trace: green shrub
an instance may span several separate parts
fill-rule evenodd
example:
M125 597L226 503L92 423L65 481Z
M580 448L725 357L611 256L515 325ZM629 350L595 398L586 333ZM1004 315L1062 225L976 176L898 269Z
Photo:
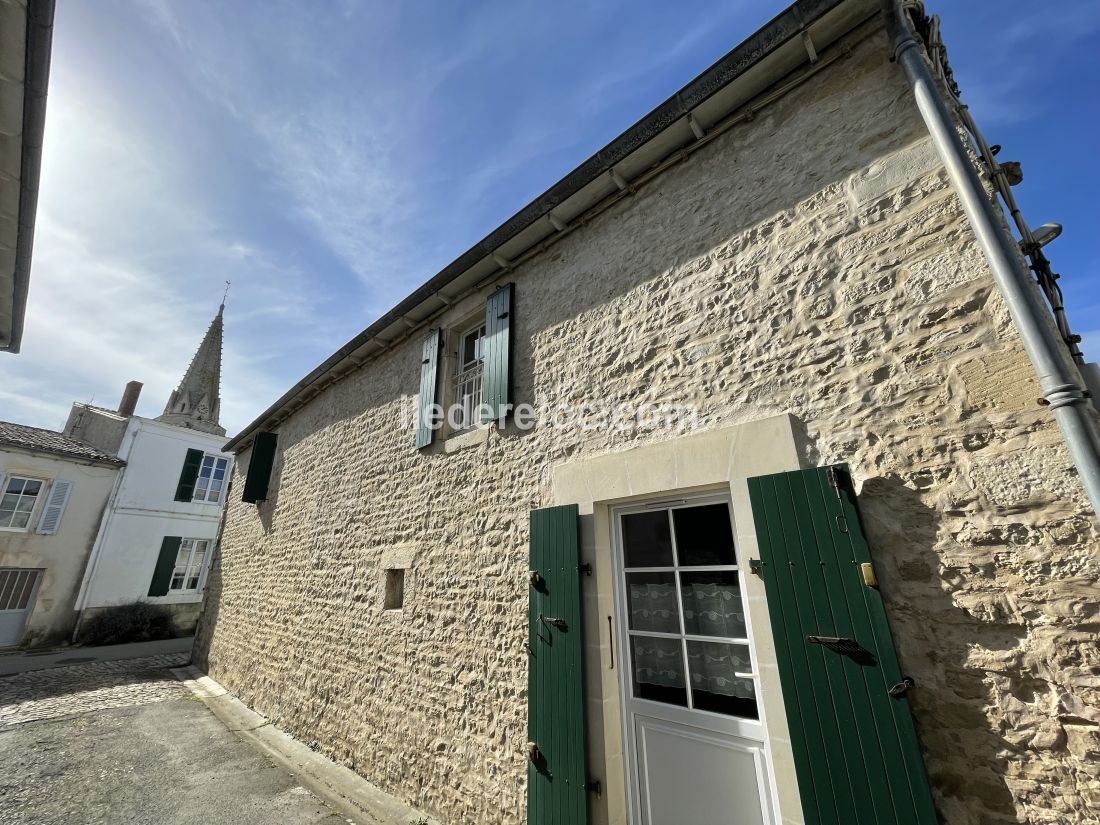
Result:
M107 645L172 638L179 635L169 608L162 605L139 601L130 603L104 608L91 615L81 624L76 641L82 645Z

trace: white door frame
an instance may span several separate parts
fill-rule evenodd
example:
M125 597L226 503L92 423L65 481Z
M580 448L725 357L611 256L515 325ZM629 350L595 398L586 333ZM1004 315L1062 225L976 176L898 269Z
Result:
M636 739L633 704L646 701L632 696L628 599L625 592L625 562L620 525L623 514L724 503L730 516L739 586L743 595L747 592L745 578L748 572L748 559L738 541L732 497L728 491L676 495L672 492L644 500L610 507L610 517L615 617L615 667L619 670L618 679L623 754L626 777L626 799L631 825L642 825L639 769L640 763ZM701 710L656 703L653 719L662 724L688 726L700 731L712 731L726 737L731 736L759 743L758 780L761 784L760 803L764 823L776 824L777 799L759 675L759 665L750 612L746 605L745 620L759 720L754 721ZM696 714L706 714L713 727L701 728ZM690 685L690 675L685 667L685 678Z

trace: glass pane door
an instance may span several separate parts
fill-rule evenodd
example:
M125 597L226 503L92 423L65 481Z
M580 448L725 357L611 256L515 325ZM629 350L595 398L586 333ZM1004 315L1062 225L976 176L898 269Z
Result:
M633 698L753 720L759 718L745 612L728 503L682 504L620 515L631 676L631 689Z

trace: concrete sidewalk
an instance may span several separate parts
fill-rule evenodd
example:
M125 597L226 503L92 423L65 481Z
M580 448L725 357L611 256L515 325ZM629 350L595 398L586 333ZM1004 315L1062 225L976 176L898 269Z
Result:
M168 655L180 653L190 653L194 640L193 636L182 638L96 647L70 647L45 651L17 652L0 654L0 676L58 667L66 667L71 665Z

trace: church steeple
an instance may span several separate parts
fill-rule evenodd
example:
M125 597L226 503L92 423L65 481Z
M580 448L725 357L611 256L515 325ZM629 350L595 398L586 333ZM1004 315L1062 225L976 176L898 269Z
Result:
M222 303L177 389L173 391L163 413L156 420L166 423L224 436L226 432L219 424L220 402L220 379L223 333L224 302Z

